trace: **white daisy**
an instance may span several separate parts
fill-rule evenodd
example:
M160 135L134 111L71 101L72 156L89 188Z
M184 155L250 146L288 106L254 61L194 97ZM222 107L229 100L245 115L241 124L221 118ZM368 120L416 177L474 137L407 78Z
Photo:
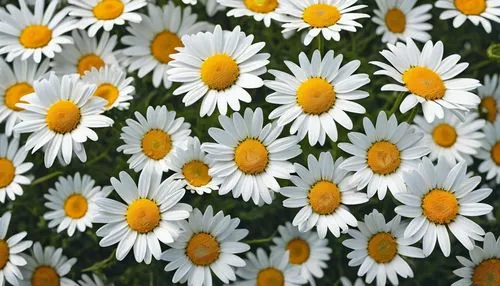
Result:
M453 18L453 27L456 28L460 27L468 18L475 26L481 24L486 32L489 33L492 31L492 26L490 20L496 23L500 23L500 0L440 0L435 2L435 6L446 10L440 14L440 20L445 20Z
M116 256L117 260L123 260L132 248L137 262L143 262L150 264L153 256L157 261L161 257L161 247L159 242L170 243L177 239L181 231L179 227L181 221L189 217L192 208L189 204L179 203L185 193L184 187L185 183L180 180L174 180L170 177L161 182L161 173L145 171L140 174L138 186L129 174L122 171L119 175L119 180L111 177L111 183L117 193L125 204L112 199L102 198L96 201L99 207L95 222L106 224L95 233L102 238L99 244L102 248L117 244Z
M340 277L340 281L342 286L365 286L365 284L361 278L357 278L353 284L347 277Z
M415 7L417 0L376 0L378 9L374 9L375 16L370 19L378 25L376 32L378 35L382 35L382 42L395 44L398 40L405 41L407 37L421 42L425 42L431 39L431 35L427 32L432 29L433 25L426 22L432 18L431 13L427 13L432 9L432 4L426 4Z
M111 31L114 25L124 25L125 22L138 23L142 20L141 15L135 12L135 11L147 5L146 0L68 0L70 6L68 6L69 15L78 18L79 20L76 25L80 29L88 29L88 36L93 37L102 28L106 31Z
M367 110L353 100L365 98L369 96L368 92L357 90L371 81L367 74L353 74L360 66L360 60L352 61L341 67L343 57L342 53L334 57L334 52L330 50L322 59L319 51L315 50L310 62L305 53L299 55L300 66L287 60L285 63L293 75L272 69L268 72L275 76L275 80L265 82L266 86L275 91L266 97L266 102L281 105L270 113L269 118L274 119L278 118L277 122L280 127L292 122L290 129L291 134L297 133L299 138L303 139L307 133L310 145L314 145L319 142L323 146L327 135L332 141L337 141L338 135L335 121L350 131L354 125L346 112L362 114Z
M138 76L141 78L152 72L152 78L153 84L156 88L163 82L164 88L171 88L172 82L167 79L167 72L170 67L168 63L172 60L171 55L177 53L176 49L183 46L181 39L183 35L188 35L203 31L211 30L214 26L206 22L197 22L197 15L191 12L191 7L182 8L173 4L173 1L162 7L148 4L148 15L141 15L143 21L140 23L131 23L127 30L131 34L121 37L121 42L127 46L122 52L129 57L130 64L128 68L130 72L138 70Z
M394 91L408 93L398 108L403 114L421 102L425 119L431 123L435 117L443 118L444 114L443 108L453 111L467 111L477 106L480 102L479 97L470 91L480 86L479 80L468 78L453 78L468 68L468 63L458 63L460 56L456 54L451 55L443 59L443 44L440 40L435 44L428 40L421 52L411 39L407 39L407 43L388 44L389 51L384 49L381 53L391 65L376 61L369 62L381 68L375 75L387 75L399 83L397 84L387 84L382 87L382 91Z
M358 224L359 231L351 229L348 232L352 238L342 241L343 245L353 250L346 256L349 260L349 266L353 267L360 266L357 275L361 277L366 275L365 279L366 283L372 283L376 277L376 286L382 286L386 285L388 279L394 286L399 284L398 275L404 278L412 278L414 274L410 266L401 256L417 258L425 258L421 249L411 246L416 240L403 237L407 223L401 223L401 217L397 216L387 223L383 215L374 209L371 213L365 216L363 222L359 221Z
M282 14L281 18L283 30L283 34L295 31L299 32L304 30L303 41L305 45L309 45L315 37L321 35L327 40L331 40L340 41L340 31L356 32L362 25L356 20L371 17L367 14L354 12L360 9L367 7L367 5L354 5L358 0L280 0L280 4L277 12Z
M174 95L184 94L182 101L188 107L203 98L200 110L200 116L211 115L217 106L221 114L226 115L228 105L234 111L240 111L240 100L247 103L251 102L252 98L245 89L255 89L263 86L263 81L259 76L266 72L266 66L269 62L270 54L258 52L265 46L265 42L252 43L254 35L247 36L238 25L233 31L224 31L218 24L214 31L183 36L182 41L185 47L177 48L178 53L170 55L173 60L169 63L171 67L168 71L168 81L183 83L174 91Z
M471 251L474 245L474 240L481 241L485 232L479 225L466 217L485 215L493 210L490 205L478 202L489 196L493 190L486 188L476 189L482 178L478 176L470 178L466 173L466 162L461 162L455 165L450 165L446 160L442 159L434 166L428 157L424 157L418 168L404 174L404 180L408 187L408 192L393 194L397 200L404 204L395 208L395 213L412 219L404 233L407 238L413 236L417 239L423 239L423 251L426 256L430 255L434 249L437 240L444 255L449 256L451 249L448 228L461 244Z
M294 226L298 226L299 230L303 232L309 231L315 226L320 238L325 238L328 230L338 238L341 232L347 231L348 227L357 225L357 220L348 210L347 205L357 205L368 201L366 194L356 191L356 186L351 184L351 174L345 170L338 167L343 161L342 157L334 161L330 152L324 152L320 154L318 161L311 153L308 157L308 164L307 168L297 163L294 166L298 176L291 176L291 180L295 186L285 187L281 188L280 193L288 198L283 201L283 206L290 208L301 208L294 218L292 222Z
M250 249L249 245L240 241L248 235L248 230L237 228L240 222L239 218L232 218L221 211L214 215L212 207L208 206L203 214L199 209L194 209L188 221L179 221L183 231L176 240L168 244L171 248L166 251L162 254L161 259L170 262L165 266L165 271L171 271L176 270L173 276L172 283L186 283L193 286L212 285L212 271L224 284L236 280L235 272L235 268L240 267L244 267L247 263L236 254L245 252Z
M372 123L366 116L363 120L364 134L357 132L351 132L347 135L351 143L339 143L338 147L353 156L340 163L340 168L355 172L351 180L356 185L359 191L367 186L367 193L369 198L373 197L377 193L380 200L384 198L388 189L393 194L406 191L406 186L402 176L403 171L410 171L418 165L420 158L426 155L430 152L429 146L423 145L421 139L424 135L415 131L405 122L398 124L397 120L395 115L391 115L388 120L384 110L378 114L375 126Z
M290 179L290 174L294 172L294 166L288 161L302 153L296 135L277 139L283 128L273 123L269 123L263 126L263 113L260 107L254 111L247 107L243 116L235 111L230 118L223 115L219 116L219 121L223 128L211 128L207 131L217 143L204 143L200 149L208 153L207 157L214 161L214 167L209 171L210 176L223 179L218 193L222 195L232 192L234 198L242 197L246 203L251 197L255 204L271 203L275 192L279 191L280 187L276 179Z
M33 14L24 0L19 0L19 8L10 4L6 10L0 8L0 54L7 53L6 60L10 62L15 58L19 57L23 60L33 57L35 62L39 63L42 58L42 54L49 58L53 58L55 54L62 51L62 45L70 44L73 42L70 36L64 36L65 33L74 29L76 21L67 16L67 8L55 13L59 0L51 0L44 11L45 0L36 0Z
M11 218L11 213L6 211L0 218L0 285L6 285L6 281L13 285L18 285L19 281L23 279L23 275L21 273L19 268L26 265L27 261L21 256L21 253L32 246L32 241L27 240L23 241L27 234L26 232L20 232L8 238L6 237Z
M221 178L214 178L209 174L211 169L215 166L213 160L207 158L205 152L202 151L200 147L200 141L196 136L194 138L189 138L187 144L187 148L181 152L173 153L171 162L172 164L172 169L175 173L173 176L186 182L186 188L200 195L204 193L210 193L214 190L218 190L220 183L224 180Z
M332 251L328 246L329 241L318 237L317 233L313 232L301 232L289 222L286 222L285 226L278 226L279 237L272 238L275 246L271 246L271 253L278 252L284 253L288 256L290 264L300 267L300 275L304 278L306 278L311 285L315 285L315 278L322 278L324 275L323 269L327 267L327 263L330 259L330 255Z
M0 57L0 123L5 122L5 132L7 136L12 136L14 125L20 122L19 113L22 109L16 106L21 100L20 100L23 96L33 92L33 87L34 81L42 77L49 69L49 59L45 59L40 65L31 60L21 60L21 58L14 59L12 63L12 68Z
M123 127L120 137L125 143L117 148L117 151L131 156L128 161L130 168L137 172L149 168L156 171L165 172L173 168L174 164L171 162L173 154L185 149L190 132L190 124L185 122L183 117L176 118L176 111L168 111L165 106L158 106L154 108L149 106L146 113L146 118L138 112L134 113L137 120L129 119L126 120L127 126Z
M11 200L15 200L15 196L20 196L24 193L21 185L30 185L32 179L24 173L28 172L33 167L33 163L29 162L24 162L28 153L23 147L19 148L19 138L13 137L10 142L5 134L0 134L0 202L4 204L6 197Z
M481 148L476 155L477 158L481 160L478 170L481 173L485 173L486 180L495 179L496 183L500 185L500 119L497 119L494 125L488 122L485 126L483 130L486 137L482 142Z
M92 279L89 275L83 274L78 282L80 286L113 286L114 284L105 283L100 277L95 274L92 275Z
M231 8L226 15L229 17L238 17L249 16L253 17L255 21L263 21L266 27L270 27L271 23L271 20L279 21L282 16L276 11L279 7L280 2L277 0L216 0L220 5Z
M61 153L65 163L70 164L73 152L84 163L87 158L83 144L88 139L95 141L99 138L91 128L109 127L113 124L113 120L101 114L103 112L106 101L98 97L93 97L96 86L81 81L77 74L66 75L61 78L52 73L50 75L34 83L34 92L23 97L21 102L16 105L24 110L18 114L23 121L14 127L14 132L25 133L31 133L25 144L25 149L34 152L46 145L44 161L47 168L52 165L57 155Z
M481 98L481 102L478 107L479 112L491 123L495 123L496 119L500 117L498 115L500 112L500 82L498 73L493 75L486 75L482 86L478 87L477 91L480 98Z

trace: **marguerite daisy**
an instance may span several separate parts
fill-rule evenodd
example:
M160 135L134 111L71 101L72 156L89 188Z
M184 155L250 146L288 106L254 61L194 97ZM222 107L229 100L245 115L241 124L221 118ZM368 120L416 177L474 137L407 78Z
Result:
M468 68L468 63L458 63L460 56L456 54L443 58L443 43L439 40L435 45L431 41L427 41L421 52L413 41L408 38L406 44L400 43L394 45L388 44L389 50L384 50L380 53L388 60L391 65L376 61L369 62L383 69L374 73L378 75L385 75L394 79L399 84L387 84L382 87L382 91L395 91L408 93L399 107L400 113L405 113L421 102L424 115L428 122L432 122L435 117L443 118L445 109L464 111L474 108L480 103L479 97L470 92L480 86L479 80L468 78L453 78Z
M366 116L363 120L364 134L357 132L351 132L347 135L351 143L339 143L338 147L353 156L340 163L340 167L346 170L355 172L351 181L356 184L359 191L367 186L367 193L369 198L373 197L377 193L380 200L384 198L388 189L393 194L406 191L406 186L402 176L402 172L411 170L418 165L420 158L426 155L430 152L430 148L422 143L421 138L424 136L418 132L414 132L406 122L399 124L398 123L395 115L391 115L389 120L383 110L378 115L375 126L372 123Z
M270 27L271 23L271 20L275 20L279 21L282 15L276 12L279 6L279 0L216 0L220 5L231 8L226 15L230 17L236 17L249 16L253 17L257 21L263 21L266 27Z
M31 182L31 178L24 173L28 172L33 167L33 163L29 162L24 162L28 153L23 147L19 148L19 138L15 137L9 142L8 138L4 134L0 134L0 202L4 204L6 197L14 201L16 196L20 196L24 193L21 185L29 185Z
M498 73L493 75L486 75L482 86L478 87L477 91L480 98L481 98L481 102L478 107L479 113L491 123L495 123L496 119L500 117L498 115L500 112L500 82Z
M435 2L435 6L446 10L440 14L440 20L445 20L453 18L453 27L456 28L460 27L468 18L475 26L481 24L486 32L489 33L492 31L492 26L490 20L496 23L500 23L500 13L499 9L500 5L500 0L440 0Z
M193 286L212 285L212 271L224 284L236 280L235 272L235 268L242 267L246 265L245 261L236 255L250 250L249 245L240 241L248 235L248 230L244 229L236 229L241 221L237 218L232 218L220 211L214 215L212 207L208 206L203 214L199 209L194 209L188 221L180 221L180 225L183 231L176 240L168 244L171 248L164 252L161 256L162 260L169 261L165 268L165 271L171 271L176 270L172 280L173 283L186 283Z
M353 124L346 112L362 114L367 110L353 100L365 98L369 96L368 92L357 90L371 81L367 74L353 74L360 65L359 59L352 61L340 68L343 57L341 54L334 57L334 52L330 50L322 59L319 51L315 50L310 62L305 53L299 55L300 66L287 60L285 63L294 75L275 70L268 71L275 76L275 81L266 81L265 85L275 91L266 97L266 102L281 105L270 113L269 118L274 119L278 118L277 122L280 127L292 122L290 129L291 134L297 133L299 138L303 139L307 133L310 145L314 145L318 142L323 146L327 135L332 141L337 141L338 135L336 122L348 129L352 129Z
M302 152L298 143L298 137L292 136L277 139L283 128L278 126L274 123L269 123L263 126L263 113L260 107L254 111L247 107L243 116L236 112L230 117L219 115L219 121L223 128L211 128L207 131L217 143L204 143L200 149L208 153L207 157L214 161L214 167L209 171L210 176L223 179L218 193L222 195L232 192L234 198L242 197L245 202L252 199L255 204L265 203L270 204L276 191L280 188L276 178L285 179L290 179L290 174L294 172L294 166L287 161L297 156Z
M113 284L108 284L104 282L100 277L95 274L92 275L92 279L89 275L83 274L81 278L78 282L80 286L113 286Z
M478 167L478 171L485 174L486 180L490 180L495 178L496 183L500 185L500 119L497 119L494 125L488 122L484 128L484 133L486 137L482 142L481 148L475 156L482 161Z
M258 52L265 46L264 42L253 43L253 35L247 36L238 25L233 31L224 31L218 24L212 32L199 33L194 35L185 35L182 39L184 46L177 49L178 53L170 55L174 60L169 63L171 67L168 71L168 80L182 83L182 85L174 91L174 95L185 94L182 100L186 107L191 105L203 98L200 110L200 116L211 115L217 106L222 115L226 114L228 105L234 111L240 111L240 100L247 103L251 102L252 98L245 89L254 89L263 86L263 81L259 76L266 72L266 66L269 62L270 54Z
M300 231L305 232L310 230L315 226L320 238L325 238L328 230L338 238L341 231L346 232L349 226L357 226L357 219L350 213L345 205L357 205L368 201L366 194L356 191L356 186L351 184L351 174L338 166L344 161L340 158L334 161L330 153L324 152L320 154L318 161L311 153L308 157L308 164L307 168L299 164L295 163L295 170L299 176L291 176L291 180L295 186L281 188L280 193L288 198L283 201L283 206L290 208L301 208L293 220L293 225L298 227Z

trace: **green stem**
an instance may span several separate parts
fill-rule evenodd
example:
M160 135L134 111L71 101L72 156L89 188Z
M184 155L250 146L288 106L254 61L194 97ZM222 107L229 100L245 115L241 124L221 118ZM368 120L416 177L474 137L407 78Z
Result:
M320 33L317 37L317 48L320 52L322 55L323 47L323 39L321 34Z
M270 242L274 237L276 233L276 230L270 237L257 239L248 240L244 240L243 242L249 244L262 244Z
M414 107L411 112L406 121L409 124L413 123L413 121L415 117L418 113L420 106L421 105L418 105Z
M114 259L116 251L116 248L107 258L92 265L82 270L82 272L93 272L97 270L103 269L115 263L115 259Z
M31 186L34 186L44 182L62 174L64 173L61 171L56 171L54 172L39 178L35 180L31 183Z
M94 158L90 161L88 161L86 165L89 166L90 166L103 159L104 158L106 158L108 154L109 150L108 148L107 150L106 150L98 156Z
M389 116L395 113L402 101L403 100L404 92L400 92L394 103L394 104L391 109L387 115Z

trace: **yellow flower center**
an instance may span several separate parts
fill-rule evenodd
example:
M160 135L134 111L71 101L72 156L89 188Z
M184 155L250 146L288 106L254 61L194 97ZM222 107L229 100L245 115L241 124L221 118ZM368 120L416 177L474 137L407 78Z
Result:
M378 263L387 263L392 261L397 254L397 243L396 239L392 234L385 232L379 232L371 237L368 243L368 253L370 257Z
M500 141L497 141L493 146L491 150L491 157L493 161L498 166L500 166Z
M99 20L110 20L115 19L121 16L124 11L125 6L124 5L120 0L101 0L95 7L94 5L93 12L94 16Z
M46 26L42 25L31 25L24 28L19 37L19 41L24 48L30 49L34 49L44 47L51 41L52 37L52 30Z
M339 190L337 185L330 181L321 180L317 182L313 185L309 191L308 196L308 200L311 207L313 211L321 215L327 215L332 213L339 207L341 200L341 194Z
M264 172L269 162L269 154L265 146L258 140L249 138L244 140L237 146L235 151L234 158L235 162L240 170L244 173L249 174L256 174Z
M105 67L105 63L101 57L95 54L89 54L82 56L79 60L77 64L77 71L80 75L84 75L86 71L90 71L93 69L91 68L96 68L98 71L101 67Z
M24 101L19 100L26 95L34 92L34 91L33 87L29 84L25 82L21 82L13 85L7 88L5 92L4 102L7 107L12 110L17 111L22 111L23 109L16 106L17 103L28 103Z
M96 90L94 94L94 96L96 96L104 99L108 102L105 106L106 109L109 109L113 104L115 102L119 95L119 91L117 87L109 83L104 83L100 85L99 85Z
M127 222L131 229L136 231L140 233L147 233L153 230L159 225L161 217L160 210L157 204L153 201L145 198L141 198L134 201L129 205L126 214L126 218Z
M289 259L290 263L295 264L303 264L309 258L310 254L310 248L308 242L302 239L298 238L297 238L290 241L289 242L287 246L287 250L289 251Z
M421 206L424 214L428 220L436 224L448 224L455 220L459 210L459 205L458 200L454 194L448 191L441 189L437 188L433 189L423 197Z
M172 142L169 134L162 130L154 129L147 132L144 136L142 140L142 148L144 153L150 158L154 160L159 160L164 158L170 151L172 147Z
M178 47L183 47L183 44L181 40L176 34L169 31L164 31L157 34L153 40L151 44L151 52L155 59L164 64L168 64L172 60L169 56L178 52L174 49Z
M219 257L220 253L220 245L216 238L210 234L201 232L193 235L189 241L186 248L186 254L193 264L200 266L206 266L210 265L216 261Z
M285 282L285 279L283 273L279 270L273 267L270 267L260 270L257 276L257 286L283 286Z
M232 86L236 82L239 77L240 73L239 67L235 60L231 56L224 54L217 54L207 58L201 65L201 78L204 83L211 89L218 90L224 90Z
M252 11L258 13L268 13L273 11L277 8L279 4L277 0L244 0L244 3L247 8Z
M324 79L320 78L310 78L302 83L297 90L297 103L301 106L303 111L306 113L318 115L330 110L334 104L336 100L336 94L333 86L329 82Z
M66 100L60 100L55 103L51 105L47 112L46 121L48 128L56 133L64 134L73 131L79 125L81 118L81 113L79 107L74 103L70 101Z
M10 250L9 252L9 247L6 241L4 240L0 240L0 270L2 270L6 265L9 260Z
M303 13L303 19L306 23L315 28L323 28L331 26L336 24L340 20L341 16L339 9L335 6L327 4L313 4L305 9Z
M493 286L500 285L500 259L496 258L485 260L475 267L473 271L472 280L472 286Z
M387 141L380 141L375 143L368 149L367 154L367 161L368 165L374 173L382 175L387 175L392 173L396 171L399 167L401 162L400 151L396 145Z
M496 119L497 113L497 103L494 97L492 96L488 96L483 98L480 104L480 111L486 114L486 118L489 122L494 123Z
M426 67L413 67L406 70L403 74L403 80L406 86L409 90L412 93L428 100L434 100L441 99L445 94L446 89L443 81L437 73L430 69Z
M87 212L88 208L88 204L87 199L83 196L79 194L74 194L72 195L71 195L65 200L64 205L64 210L67 216L73 219L78 219L84 217Z
M392 8L387 11L385 18L385 22L389 30L394 33L402 33L405 31L406 27L406 17L404 13L399 9L397 8Z
M15 168L11 160L10 160L6 158L1 158L0 156L0 188L3 188L11 184L11 183L14 179L15 175Z
M443 123L436 126L433 131L432 134L433 139L436 144L442 147L448 148L454 145L457 139L457 133L454 127L448 124L444 123Z
M60 278L58 274L54 268L50 266L47 266L43 265L38 267L37 267L33 273L31 280L31 285L34 286L59 286L60 284Z
M185 178L192 186L199 187L207 185L212 179L210 175L208 174L209 168L204 162L197 160L193 160L183 165L182 172Z
M486 4L486 0L454 0L454 4L457 10L461 12L466 15L479 15L485 11L487 7Z

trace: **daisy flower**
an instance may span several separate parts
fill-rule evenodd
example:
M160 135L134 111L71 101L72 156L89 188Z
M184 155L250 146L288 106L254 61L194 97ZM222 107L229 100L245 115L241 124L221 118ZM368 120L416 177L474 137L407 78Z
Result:
M442 9L446 9L440 15L440 20L445 20L453 18L453 27L456 28L460 27L468 18L475 26L481 24L486 32L489 33L492 31L492 26L490 20L496 23L500 23L500 12L498 8L500 7L500 0L440 0L435 2L435 6Z
M351 229L347 232L352 238L343 241L342 244L353 250L346 256L349 260L349 266L353 267L360 266L357 274L361 277L366 275L365 279L366 283L372 283L376 277L376 286L384 286L387 282L387 278L394 286L399 284L398 275L404 278L412 278L414 274L410 266L401 256L416 258L425 258L421 249L411 246L415 241L404 237L404 233L407 223L401 223L401 217L397 216L387 223L385 217L375 209L371 213L365 216L363 222L359 221L358 224L359 231Z
M237 17L249 16L253 17L255 21L263 21L266 27L270 27L272 19L278 21L282 16L276 12L279 6L279 0L216 0L220 5L231 8L226 15L229 17Z
M334 52L330 50L322 59L319 51L315 50L310 62L305 53L299 55L300 66L287 60L285 63L293 75L272 69L268 72L275 76L275 80L265 82L266 86L275 91L266 97L266 101L280 106L270 113L269 119L277 119L278 126L283 126L289 123L293 122L290 128L290 134L297 134L301 140L307 135L311 146L319 142L323 146L327 135L332 141L337 141L338 135L336 122L349 130L353 128L353 123L346 112L362 114L367 110L353 100L365 98L369 96L368 92L357 90L371 81L367 74L352 74L360 67L360 61L356 60L349 62L342 67L340 66L344 56L340 54L334 57Z
M58 248L56 249L52 246L47 246L44 249L38 241L33 246L31 256L22 253L23 258L27 261L27 264L21 268L23 279L19 281L19 286L38 286L45 285L74 286L78 286L78 284L65 276L69 273L71 269L78 259L74 258L69 259L69 258L62 254L63 248Z
M495 123L496 119L499 118L498 115L500 112L500 82L498 73L493 75L486 75L482 86L478 87L477 91L480 98L481 98L481 102L478 107L479 112L491 123Z
M84 232L87 227L92 228L92 224L97 211L96 200L107 197L112 190L110 187L104 188L95 185L95 181L90 176L86 175L81 176L78 172L74 176L60 177L54 188L50 188L44 197L47 201L44 205L50 210L44 214L44 219L48 221L48 227L53 228L57 226L58 233L66 229L69 236L73 236L77 228L79 232Z
M443 119L435 118L433 122L429 124L423 117L418 116L414 119L415 125L418 131L423 133L422 145L430 146L431 151L429 155L430 159L434 161L441 157L447 160L451 165L457 162L464 161L469 165L473 163L472 156L476 154L482 143L481 142L485 136L482 130L485 125L485 120L478 118L478 113L474 111L466 114L464 122L450 112L446 110Z
M206 153L201 150L199 138L195 137L193 138L189 138L187 144L187 148L181 152L178 152L172 155L172 171L175 171L174 177L186 181L186 188L200 195L204 193L210 193L214 190L218 190L219 186L223 179L221 178L213 178L209 173L214 167L214 162L208 158L207 159Z
M130 105L129 101L133 99L133 95L135 92L135 88L133 85L134 77L125 77L127 76L126 72L116 65L113 66L105 66L99 69L93 68L90 72L86 72L82 79L83 81L96 86L96 89L93 95L102 98L107 102L104 108L107 110L114 108L121 110L128 109Z
M185 193L183 180L174 180L170 177L161 182L161 173L145 171L140 174L138 186L128 173L122 171L119 175L119 180L111 177L111 183L118 195L125 203L106 198L101 198L96 201L99 207L95 222L106 224L95 233L101 238L99 245L104 248L117 243L116 259L122 261L132 249L137 263L143 262L150 264L153 256L157 261L161 257L161 247L159 242L166 243L171 243L178 237L181 230L179 222L189 217L192 208L189 204L179 203Z
M254 35L247 36L238 25L233 31L224 31L218 24L212 32L198 33L194 35L185 35L182 39L184 46L177 49L178 53L170 55L173 60L169 63L171 67L167 72L169 74L168 79L173 82L180 82L181 86L174 91L174 95L184 94L182 101L188 107L203 98L200 110L200 116L211 115L217 106L222 115L226 115L228 106L235 111L240 111L240 100L247 103L251 102L252 98L245 89L255 89L263 86L263 81L259 76L267 71L266 66L269 62L270 55L266 53L259 53L265 45L264 41L252 44Z
M34 82L34 92L23 97L21 102L16 105L26 110L19 113L22 122L13 127L15 132L24 133L31 133L24 146L26 150L32 150L33 153L46 145L44 160L47 169L51 166L60 152L65 162L70 164L73 152L84 163L87 158L83 144L88 139L95 141L99 138L91 128L109 127L113 124L113 120L101 114L107 101L93 96L96 86L81 81L77 74L66 75L61 78L52 73L46 77Z
M176 112L167 110L166 106L158 106L154 108L149 106L146 113L146 118L138 112L134 113L137 120L129 119L126 120L127 126L123 127L120 137L125 143L117 148L117 151L131 156L128 161L130 168L137 172L150 168L155 171L166 172L171 169L174 165L171 160L173 155L177 152L185 149L190 132L190 124L185 122L183 117L176 118Z
M338 147L347 153L353 155L340 164L340 168L355 172L351 179L352 183L356 184L359 191L367 186L367 193L369 198L373 197L377 193L380 200L384 198L388 189L393 194L406 191L406 186L402 176L403 171L410 171L418 165L420 158L426 155L430 152L430 148L422 143L421 139L424 135L415 131L405 122L398 124L396 116L392 114L388 120L384 111L378 114L375 126L366 116L363 120L364 134L357 132L351 132L347 135L351 143L339 143Z
M443 58L443 43L439 40L435 45L431 41L427 41L421 52L411 39L407 39L406 44L400 43L395 45L388 44L389 50L383 50L381 53L391 65L376 61L369 62L382 69L374 74L389 76L399 84L387 84L382 87L382 91L393 91L409 93L404 99L399 107L400 113L405 113L421 102L424 115L428 122L432 122L435 117L443 118L445 109L464 111L475 108L480 102L479 97L470 91L480 86L479 80L468 78L454 78L468 67L468 63L458 63L460 56L456 54Z
M277 139L283 129L274 123L269 123L263 126L263 113L260 107L254 111L247 107L243 116L235 111L230 118L223 115L219 116L219 121L223 128L209 128L208 133L217 143L204 143L200 149L208 153L208 158L214 161L214 166L209 172L210 176L223 179L218 193L222 195L232 192L234 198L242 197L246 203L251 197L255 204L271 203L275 192L279 191L280 187L276 179L290 179L290 174L294 172L294 166L287 161L297 156L302 152L298 143L298 137L290 136Z
M88 29L88 35L93 38L101 28L108 32L112 30L114 25L124 25L125 22L138 23L142 20L141 15L135 12L135 11L147 5L146 0L68 0L69 6L68 5L69 15L79 19L76 25L79 29Z
M23 96L32 93L34 81L42 77L49 69L49 59L45 59L40 65L31 60L21 60L21 58L14 59L12 63L12 68L0 57L0 123L5 122L5 132L7 136L12 136L14 125L20 122L19 113L22 109L17 107L17 103L20 103Z
M500 238L496 240L494 234L490 232L485 234L483 245L483 248L476 246L471 250L469 252L470 260L461 256L457 256L458 261L464 266L452 272L456 275L462 278L451 285L454 286L483 285L500 285Z
M482 161L477 170L481 173L485 173L486 180L490 180L495 178L496 183L500 185L500 119L497 119L495 124L487 123L484 128L485 138L482 142L481 148L475 156Z
M217 12L225 10L226 8L218 3L218 0L199 0L205 7L206 12L209 17L213 17ZM185 3L188 1L193 1L191 0L183 0L184 4Z
M425 42L431 39L430 35L427 31L431 30L433 26L426 22L432 18L431 13L427 13L432 9L432 4L426 4L415 7L417 0L376 0L377 7L374 11L375 16L370 19L378 25L376 32L378 35L382 35L382 42L394 44L399 40L404 41L409 38L422 42Z
M6 237L11 218L11 213L6 211L0 218L0 285L6 285L6 281L13 285L18 285L19 281L23 279L23 275L21 273L19 268L27 264L27 262L21 255L22 252L31 247L33 241L25 240L23 241L27 234L26 232L20 232L8 238Z
M80 286L111 286L114 284L108 284L106 283L95 274L92 275L92 279L89 275L83 274L78 282Z
M237 228L240 222L239 218L232 218L220 211L213 216L213 208L209 205L203 214L199 209L194 209L188 221L179 221L183 231L176 240L168 244L171 248L166 251L162 254L161 259L170 262L165 266L165 271L171 271L176 270L173 276L172 283L186 283L193 286L212 285L212 271L224 284L236 280L235 272L235 268L242 267L246 265L245 261L235 254L247 252L250 248L249 245L240 241L248 235L248 230Z
M365 284L361 278L357 278L353 284L347 277L340 277L340 282L342 286L365 286Z
M10 62L15 58L20 57L25 60L31 57L38 63L41 62L42 54L49 58L53 58L55 54L62 52L62 45L73 44L71 37L63 35L75 28L75 20L67 17L67 10L63 9L55 14L59 0L51 0L44 11L45 0L36 0L33 14L24 0L19 0L19 8L12 5L8 5L8 9L0 9L0 54L7 54L6 60Z
M278 230L280 237L273 238L274 246L271 247L271 253L276 252L285 253L288 257L291 265L300 267L300 276L307 279L311 285L315 285L315 281L314 278L322 278L324 275L323 268L327 268L327 260L329 262L332 249L328 247L328 240L319 238L315 232L301 232L288 221L284 226L278 226Z
M122 43L127 46L122 52L129 57L130 62L128 68L130 72L138 70L138 76L141 78L152 72L152 79L154 87L159 87L162 82L165 88L171 88L172 82L167 79L167 72L170 67L168 63L172 60L171 55L177 53L176 49L183 46L181 39L183 35L188 35L214 28L207 22L197 22L197 15L191 12L191 7L182 8L173 4L173 1L162 7L148 4L148 15L141 15L143 21L140 23L131 23L127 29L130 35L123 36L121 39Z
M418 168L404 174L404 179L408 187L408 192L394 194L395 198L404 205L395 207L395 213L412 219L404 233L405 238L413 236L417 239L423 239L423 251L426 256L430 255L434 249L437 241L444 255L448 257L451 249L448 228L462 245L471 250L474 246L474 240L482 241L485 232L479 225L466 217L485 215L493 209L490 205L479 202L489 196L493 190L486 188L476 189L481 180L481 176L469 177L466 173L466 162L460 162L452 166L445 160L439 160L436 166L425 156Z
M32 179L24 173L28 172L33 167L33 163L29 162L24 162L28 153L23 147L19 148L19 138L13 137L10 142L5 134L0 134L0 202L4 204L6 197L11 200L15 200L16 195L20 197L23 193L22 185L30 185Z
M329 152L324 152L320 154L318 161L314 156L310 154L307 161L308 165L307 168L297 163L294 166L298 176L291 176L290 180L296 186L285 187L281 188L280 193L288 198L283 201L283 206L290 208L301 208L294 218L292 222L294 226L298 226L299 231L306 232L310 230L315 226L318 234L321 239L325 238L328 230L338 238L341 231L346 232L349 226L357 226L357 219L350 213L345 205L357 205L368 201L366 194L356 191L355 186L351 184L351 174L345 170L338 167L343 161L342 157L334 161Z
M283 30L282 33L285 34L294 31L298 32L304 30L303 43L307 46L321 33L326 40L331 40L340 41L340 31L356 32L362 25L356 20L371 17L367 14L353 12L368 6L366 5L354 5L358 0L280 0L277 12L282 14L281 18Z

